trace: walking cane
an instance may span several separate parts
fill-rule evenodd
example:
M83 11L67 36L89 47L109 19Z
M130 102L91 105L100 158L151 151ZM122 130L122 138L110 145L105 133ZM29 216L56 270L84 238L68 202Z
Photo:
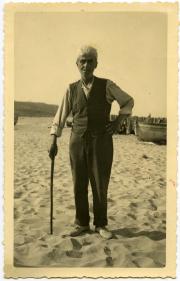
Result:
M53 179L54 169L54 165L55 155L54 155L51 160L51 177L50 181L51 179L50 184L50 233L52 236L53 232Z

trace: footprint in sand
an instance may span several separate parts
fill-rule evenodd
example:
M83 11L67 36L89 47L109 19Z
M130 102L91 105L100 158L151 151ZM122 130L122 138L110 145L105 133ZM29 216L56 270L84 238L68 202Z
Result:
M44 248L48 248L48 245L44 244L39 245Z
M66 255L69 257L74 258L81 258L82 256L82 252L74 250L70 250L72 251L66 251Z
M57 255L57 250L56 249L52 249L52 251L51 251L47 254L48 258L53 259L55 259Z
M111 252L110 248L106 246L104 249L104 253L105 253L107 257L106 258L106 265L109 266L113 266L113 260L111 256Z
M113 264L113 260L112 257L106 257L106 264L107 266L111 266L112 267L114 263Z
M80 250L82 247L81 243L78 242L80 241L76 240L78 239L72 238L70 239L73 247L73 250L67 251L66 250L66 254L68 257L75 258L81 258L83 254L84 253L80 252Z
M24 192L19 191L21 192L15 192L14 194L14 198L17 199L21 197L23 193Z
M75 208L75 206L73 205L71 205L68 207L70 210L74 210Z
M109 198L108 199L108 203L113 203L115 201L113 199Z
M92 242L85 240L83 242L83 246L87 246L92 244Z
M132 218L132 219L136 220L136 216L133 214L129 213L126 215Z
M157 209L157 207L152 199L150 199L148 200L151 205L151 210L152 210L156 211Z
M17 246L22 245L25 243L25 240L23 236L19 235L20 236L15 237L15 244L16 246L19 245Z
M146 159L150 159L149 158L145 153L144 155L143 153L142 158Z
M115 221L115 220L114 216L109 216L109 219Z
M79 241L74 238L71 238L71 242L73 246L73 249L75 250L79 250L83 247L82 246L79 242Z
M138 204L134 202L133 202L131 203L130 204L130 208L137 208L138 206Z
M107 256L111 256L111 252L110 248L106 246L104 249L104 251Z
M41 204L39 207L42 208L47 206L45 204Z

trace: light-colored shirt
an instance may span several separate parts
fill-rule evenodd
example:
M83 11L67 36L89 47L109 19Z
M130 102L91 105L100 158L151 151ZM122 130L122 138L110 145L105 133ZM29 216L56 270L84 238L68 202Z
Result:
M107 80L106 87L106 99L109 104L116 100L118 103L120 108L119 115L123 114L127 115L131 115L133 106L134 106L134 101L132 97L125 92L111 80ZM51 135L55 135L58 137L60 137L66 121L72 110L72 103L70 97L70 85L67 89L62 101L61 105L59 106L56 114L53 121L50 133ZM86 85L82 82L82 88L87 98L94 82L93 78L92 82Z

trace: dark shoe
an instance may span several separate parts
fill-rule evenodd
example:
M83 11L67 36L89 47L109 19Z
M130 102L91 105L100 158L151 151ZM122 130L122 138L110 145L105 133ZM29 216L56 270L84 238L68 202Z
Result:
M70 234L71 237L75 237L80 235L85 232L90 230L90 227L88 226L77 226L76 225L75 230L73 230Z
M96 226L95 231L99 233L102 238L107 239L111 239L112 237L113 236L111 231L110 231L105 227L97 227Z

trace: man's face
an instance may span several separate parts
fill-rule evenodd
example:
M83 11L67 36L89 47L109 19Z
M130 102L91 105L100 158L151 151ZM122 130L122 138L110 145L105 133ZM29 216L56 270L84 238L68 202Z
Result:
M87 79L92 77L93 75L94 69L96 68L97 64L97 62L93 55L89 54L85 54L81 56L80 56L77 61L77 66L81 74L82 79Z

